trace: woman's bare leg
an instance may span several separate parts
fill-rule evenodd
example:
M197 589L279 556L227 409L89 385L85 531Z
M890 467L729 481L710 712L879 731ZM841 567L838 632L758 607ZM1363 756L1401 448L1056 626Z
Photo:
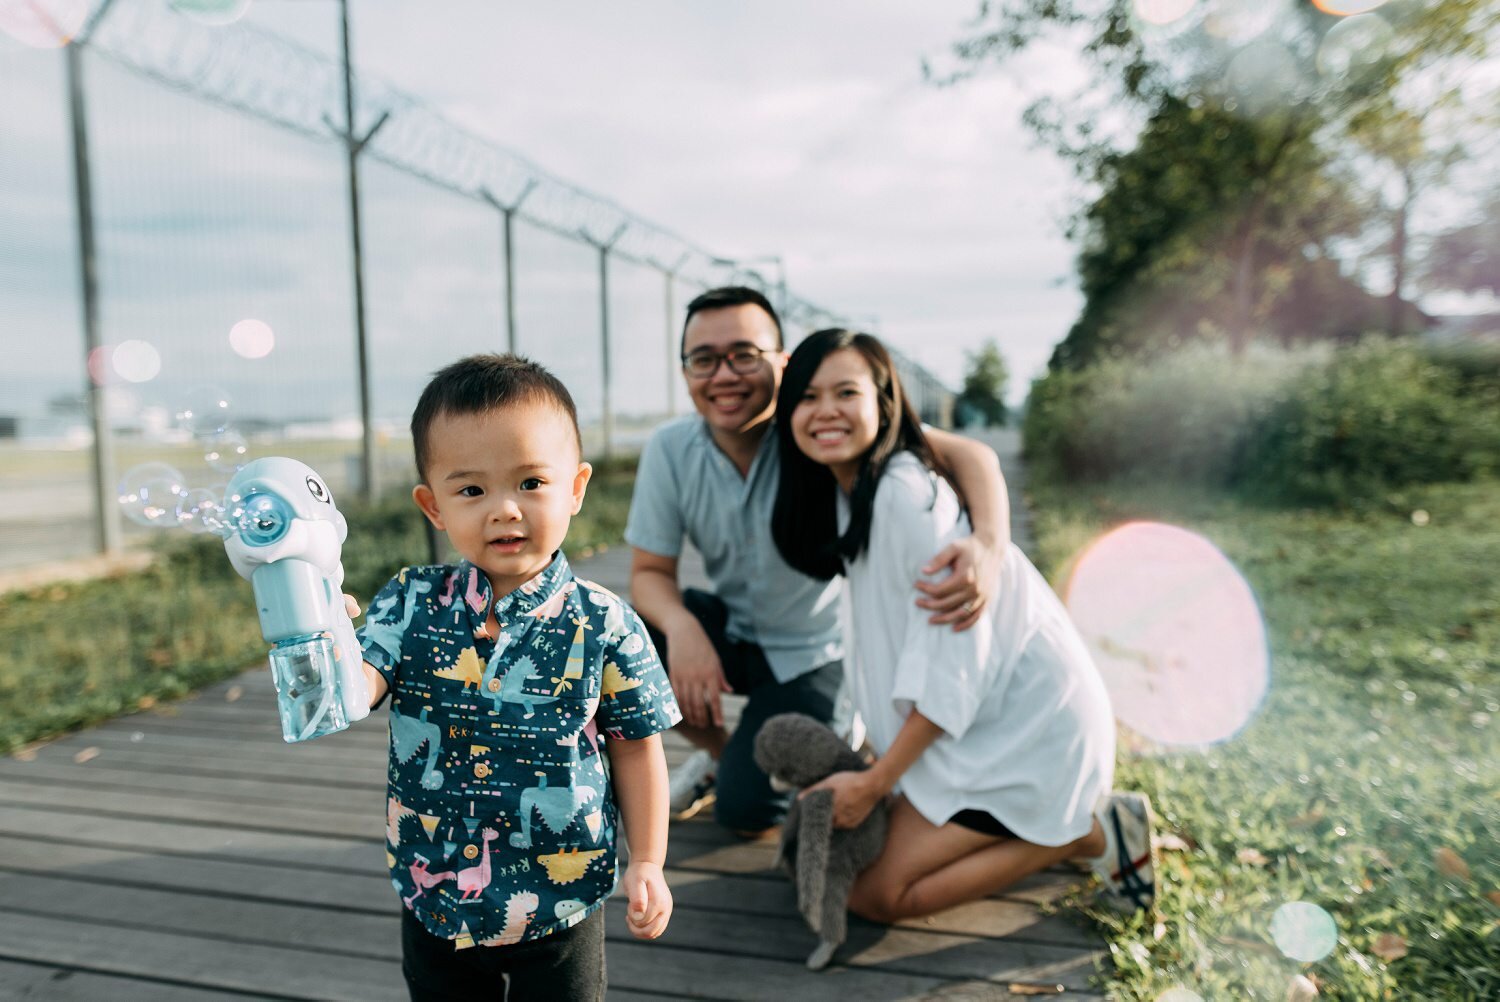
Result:
M850 897L850 909L864 918L885 923L925 915L992 894L1058 862L1075 857L1095 855L1102 851L1103 835L1096 822L1090 834L1065 846L1045 847L1017 839L999 839L954 824L932 825L901 796L892 803L888 837L881 856L857 878Z

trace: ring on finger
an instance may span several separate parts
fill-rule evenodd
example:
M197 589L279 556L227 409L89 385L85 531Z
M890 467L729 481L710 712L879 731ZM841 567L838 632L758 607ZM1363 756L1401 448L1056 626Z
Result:
M975 602L971 600L963 603L963 605L959 608L966 614L973 614Z

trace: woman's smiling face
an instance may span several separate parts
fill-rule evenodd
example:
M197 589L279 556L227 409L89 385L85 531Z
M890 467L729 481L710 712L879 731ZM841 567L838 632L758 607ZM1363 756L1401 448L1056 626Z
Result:
M847 348L830 353L820 364L791 415L791 432L799 450L816 462L828 466L846 492L851 490L862 459L877 439L880 429L878 394L870 364L859 350Z

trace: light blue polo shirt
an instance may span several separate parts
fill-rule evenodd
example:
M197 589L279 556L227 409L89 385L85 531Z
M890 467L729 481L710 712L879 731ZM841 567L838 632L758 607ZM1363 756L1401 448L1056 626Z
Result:
M841 578L821 582L793 569L781 557L772 539L771 522L779 477L779 457L774 430L767 430L746 477L713 441L706 422L695 413L666 423L651 435L640 458L625 535L631 546L665 557L679 557L685 536L702 555L715 592L728 608L727 633L732 639L760 644L777 679L784 683L843 656L837 609Z

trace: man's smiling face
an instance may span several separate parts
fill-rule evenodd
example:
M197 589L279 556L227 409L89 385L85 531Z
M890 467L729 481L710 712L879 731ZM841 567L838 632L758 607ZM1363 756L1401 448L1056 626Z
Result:
M768 422L774 412L775 396L787 356L779 347L775 324L765 310L753 303L703 310L693 315L686 325L683 344L684 356L705 350L723 355L736 346L752 346L764 352L761 364L750 374L735 373L726 362L721 362L711 376L701 378L685 373L690 396L696 408L713 429L733 434L742 434Z

